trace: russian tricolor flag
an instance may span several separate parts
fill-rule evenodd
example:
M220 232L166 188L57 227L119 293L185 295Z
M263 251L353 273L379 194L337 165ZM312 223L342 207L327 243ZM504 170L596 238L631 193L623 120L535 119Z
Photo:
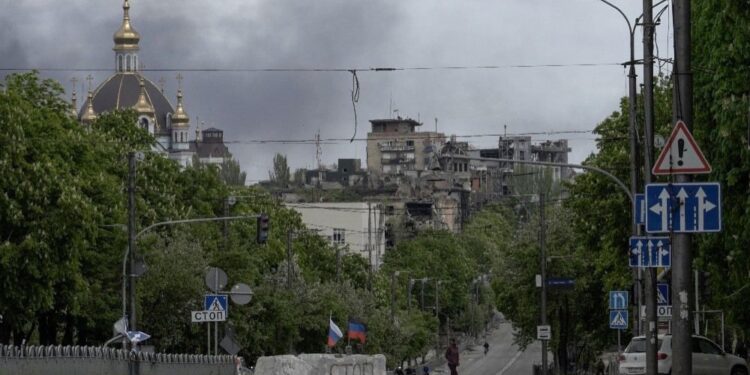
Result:
M348 338L358 340L363 344L366 342L366 325L355 319L351 319L349 322L348 331Z
M339 341L343 336L343 334L339 327L333 322L331 318L329 318L329 329L327 345L331 347L335 346L338 340Z

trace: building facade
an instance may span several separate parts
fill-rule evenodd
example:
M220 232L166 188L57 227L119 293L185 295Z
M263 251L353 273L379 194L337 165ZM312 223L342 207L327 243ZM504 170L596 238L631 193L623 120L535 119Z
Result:
M298 203L286 204L286 206L300 213L304 224L309 228L316 231L334 245L347 249L352 253L360 255L365 259L376 269L382 264L385 247L385 219L382 208L375 203L359 202L347 202L325 203Z
M397 118L393 119L382 119L370 120L371 130L367 136L367 167L370 174L380 175L387 174L406 174L419 171L429 170L434 156L445 143L445 135L437 132L425 132L415 130L422 124L412 119Z

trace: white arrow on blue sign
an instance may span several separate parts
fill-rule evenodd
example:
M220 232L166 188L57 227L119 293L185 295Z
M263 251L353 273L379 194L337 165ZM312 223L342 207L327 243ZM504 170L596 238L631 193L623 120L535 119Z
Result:
M204 311L220 311L227 312L227 295L205 295L204 300Z
M629 295L629 291L610 291L609 298L609 308L613 310L624 309L628 309Z
M646 207L646 231L650 233L663 233L667 232L688 233L717 232L721 231L721 189L719 183L682 183L668 184L647 184L645 193Z
M670 299L670 295L669 291L670 289L670 285L666 283L657 283L657 304L661 306L671 305Z
M628 310L610 310L609 318L610 328L613 329L619 329L623 330L628 328Z
M642 267L646 268L663 267L671 267L671 245L669 237L630 237L629 260L630 267Z

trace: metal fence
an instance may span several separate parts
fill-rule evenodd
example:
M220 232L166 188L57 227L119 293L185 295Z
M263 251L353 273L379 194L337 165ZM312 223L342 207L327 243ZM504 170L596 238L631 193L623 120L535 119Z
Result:
M188 354L170 354L127 351L113 348L89 346L0 346L0 375L45 375L49 374L62 375L74 374L87 375L175 375L187 373L199 375L235 375L237 357L226 355L213 356Z

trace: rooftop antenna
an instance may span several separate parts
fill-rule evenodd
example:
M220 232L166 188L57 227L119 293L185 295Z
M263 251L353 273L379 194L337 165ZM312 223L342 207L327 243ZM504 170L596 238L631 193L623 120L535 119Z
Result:
M438 118L436 117L434 118L435 124L435 131L437 134L438 130Z
M392 116L393 112L393 98L392 91L390 92L389 103L389 107L388 116Z
M321 146L320 133L319 128L318 130L315 137L316 153L316 158L318 169L319 170L323 169L322 168L322 151Z

